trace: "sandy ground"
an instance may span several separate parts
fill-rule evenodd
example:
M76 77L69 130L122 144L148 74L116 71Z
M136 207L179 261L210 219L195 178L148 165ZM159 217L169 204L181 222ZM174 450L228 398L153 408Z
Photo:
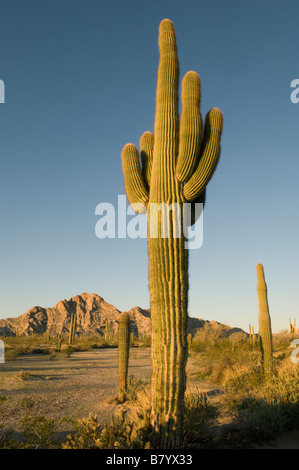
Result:
M0 395L7 397L6 404L9 414L7 425L14 429L18 429L17 424L24 411L21 403L26 399L30 399L34 405L32 409L32 415L43 415L48 419L58 420L64 417L74 419L86 417L91 413L98 416L98 422L102 424L109 422L111 415L117 406L113 400L117 396L118 368L118 349L100 349L87 352L75 352L69 358L62 356L51 358L41 354L22 356L11 362L0 364ZM135 348L130 350L129 375L141 379L146 383L150 383L151 368L149 348ZM202 383L202 390L212 394L217 392ZM188 361L188 370L193 370L197 366Z
M115 405L110 401L117 396L117 381L118 353L117 349L103 349L86 352L75 352L68 358L61 356L50 359L49 356L39 355L31 355L20 357L14 361L0 364L0 394L5 396L10 415L8 424L15 429L21 413L24 414L21 404L24 399L29 399L33 401L32 413L44 415L47 419L59 419L63 416L74 419L86 417L91 413L97 415L100 423L108 422ZM133 375L142 379L147 382L150 380L150 361L148 349L135 349L131 351L129 375Z
M71 357L59 356L52 358L41 354L20 357L13 361L0 365L0 395L7 397L6 404L9 414L8 426L16 430L20 416L24 416L22 405L23 399L30 399L34 405L31 412L35 415L41 414L48 419L58 420L64 417L75 419L86 417L91 413L97 415L99 423L103 424L109 421L111 416L117 405L113 399L117 397L118 349L103 349L73 353ZM129 376L134 376L149 384L151 371L150 348L135 348L130 350ZM299 449L299 431L290 433L268 444L262 444L261 449ZM223 392L204 383L195 382L196 388L205 392L213 399ZM192 375L196 370L196 365L190 357L187 366L187 374L189 386L193 386ZM65 437L73 428L68 424L64 424L61 428L61 437Z

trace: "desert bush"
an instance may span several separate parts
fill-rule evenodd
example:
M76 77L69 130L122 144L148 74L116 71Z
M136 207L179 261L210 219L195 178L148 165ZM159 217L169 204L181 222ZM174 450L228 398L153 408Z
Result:
M32 378L32 375L30 371L24 371L23 370L19 371L16 375L16 379L17 378L22 381L24 381L30 378L31 376Z
M234 365L232 368L226 371L224 380L223 381L224 386L228 391L233 393L248 392L254 388L258 387L263 383L264 379L264 375L261 368L259 367L250 368L245 366Z
M299 367L295 364L284 362L278 370L276 374L272 376L266 384L263 390L263 398L272 404L298 404L299 408Z
M251 371L241 371L227 378L228 382L232 381L223 402L228 408L235 413L235 419L234 424L235 428L234 437L235 442L240 441L244 443L252 441L256 442L274 438L285 430L290 429L299 425L299 368L295 365L285 361L277 368L275 372L270 378L266 377L259 370Z
M6 407L7 398L5 396L1 395L0 396L0 449L4 449L9 447L9 441L12 433L12 429L8 428L7 429L8 411Z
M19 426L22 437L21 441L18 445L19 448L26 449L41 449L56 448L59 446L59 442L55 437L54 433L56 428L57 421L48 419L44 416L34 412L34 400L31 398L26 398L21 401L20 405L23 410L24 414L19 421Z
M140 399L140 395L143 393L147 386L145 381L144 380L133 375L130 375L128 378L127 390L126 394L126 398L128 402L137 401Z
M149 449L152 434L152 430L150 424L150 396L148 388L142 384L142 389L137 392L133 403L119 408L112 416L110 423L103 426L99 425L97 416L90 414L88 418L80 419L72 423L75 429L74 433L68 436L62 448L70 449ZM217 406L210 403L206 395L198 391L190 391L185 397L184 427L183 434L183 448L189 448L193 447L200 442L204 435L216 424L219 413Z
M212 404L208 401L207 395L202 393L199 391L195 391L186 393L185 398L184 424L183 429L183 438L182 440L183 448L191 448L199 444L204 435L216 424L219 415L219 411L216 405Z
M61 348L61 352L64 356L69 358L70 357L72 353L76 351L76 347L75 347L71 345L66 344L62 344Z
M65 449L139 449L146 448L145 431L140 427L138 427L138 423L126 419L126 409L120 409L113 415L112 415L110 423L103 426L98 424L97 416L90 414L88 418L80 419L73 423L76 431L71 435L68 436L66 442L61 446Z

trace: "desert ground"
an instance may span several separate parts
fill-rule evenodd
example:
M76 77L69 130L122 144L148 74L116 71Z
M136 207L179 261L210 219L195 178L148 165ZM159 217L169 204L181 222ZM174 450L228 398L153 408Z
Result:
M0 393L6 397L10 412L9 420L7 424L13 428L17 427L20 410L20 403L25 399L33 400L33 413L45 415L49 419L59 419L63 416L73 419L88 417L89 413L97 415L99 423L104 424L109 421L111 414L118 406L113 399L117 397L118 371L118 348L111 348L72 353L70 357L51 357L41 354L36 354L21 356L14 361L1 364ZM150 382L151 369L150 354L150 348L134 348L130 350L129 377L140 379L147 384ZM201 382L200 388L209 394L217 394L217 390ZM195 370L196 365L189 359L188 366L189 376Z
M32 403L30 412L36 416L42 415L51 420L59 420L64 417L74 420L87 417L90 413L96 415L100 424L109 422L111 415L120 405L116 403L118 376L118 348L109 348L80 352L73 352L70 357L52 356L37 354L21 356L12 361L1 364L0 389L0 395L5 396L8 414L7 427L14 429L14 435L18 438L18 429L20 416L24 413L23 404L27 402ZM150 348L130 348L129 377L139 380L149 385L151 372L150 353ZM193 357L189 357L187 366L188 388L195 388L206 393L211 401L217 401L219 397L225 393L225 389L217 387L196 379L197 364ZM264 442L253 445L262 449L299 449L299 431L291 431L270 442ZM64 439L72 430L71 420L61 423L56 433L59 438ZM230 418L224 415L220 419L216 434L226 431L230 424Z

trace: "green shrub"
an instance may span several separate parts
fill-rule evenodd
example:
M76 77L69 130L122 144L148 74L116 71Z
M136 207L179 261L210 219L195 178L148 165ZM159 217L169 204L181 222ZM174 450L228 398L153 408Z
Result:
M183 438L182 442L184 448L191 448L200 443L200 441L210 428L216 424L219 414L218 408L209 402L205 393L197 392L192 392L186 393L185 398L184 423L183 430Z

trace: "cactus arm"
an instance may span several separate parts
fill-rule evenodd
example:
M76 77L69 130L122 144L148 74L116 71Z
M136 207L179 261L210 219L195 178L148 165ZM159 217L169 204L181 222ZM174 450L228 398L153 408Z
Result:
M140 153L142 165L142 175L148 189L149 189L150 185L151 177L152 166L153 156L154 140L154 136L151 132L147 132L143 133L140 139Z
M122 167L124 178L125 188L126 192L129 202L135 211L140 213L145 212L144 208L148 202L148 191L144 180L141 171L139 158L139 154L137 148L132 144L126 144L122 151L121 158L122 156Z
M218 108L214 108L206 115L204 135L201 149L201 153L199 162L193 174L187 183L185 184L183 192L184 196L187 201L192 201L198 197L205 188L210 180L215 170L219 160L220 154L220 142L223 125L223 116L221 112Z
M181 182L185 182L192 176L199 157L201 141L202 141L202 120L200 110L201 88L200 78L196 72L190 71L184 77L182 83L182 112L180 124L179 151L176 168L176 178Z

